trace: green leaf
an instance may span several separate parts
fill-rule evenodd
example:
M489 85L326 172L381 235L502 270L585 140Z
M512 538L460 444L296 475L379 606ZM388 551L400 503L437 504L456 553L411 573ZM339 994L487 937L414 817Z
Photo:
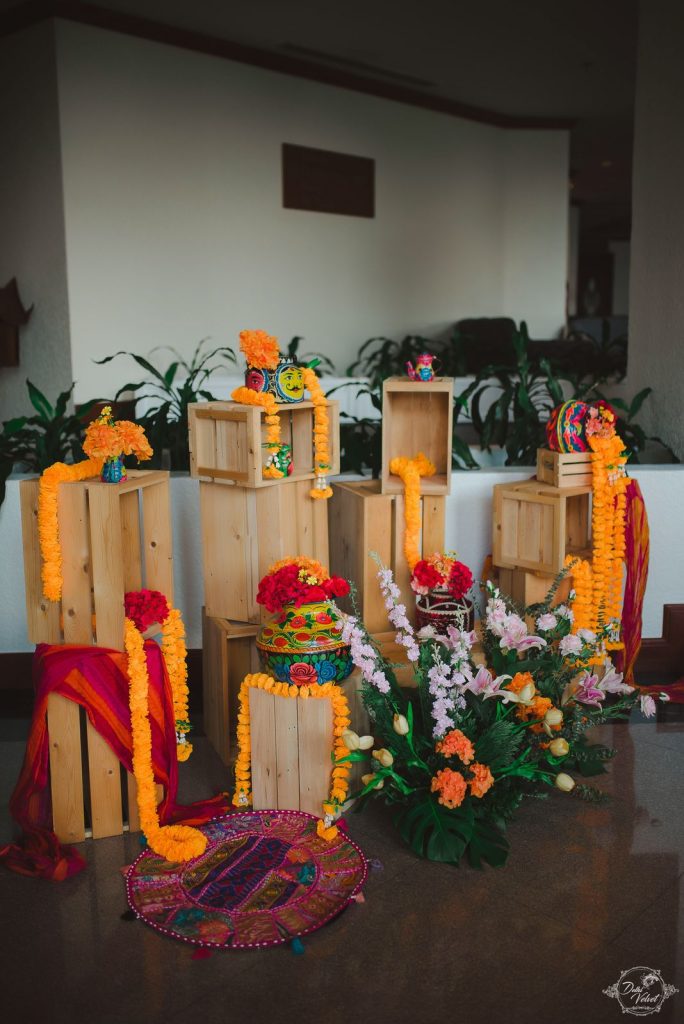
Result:
M509 852L509 845L501 827L489 818L478 815L474 820L472 835L467 851L469 860L473 867L481 869L484 861L494 867L504 866Z
M66 391L62 392L58 397L55 406L55 419L64 416L69 401L73 392L76 383L72 383L71 387Z
M48 420L52 418L54 414L54 410L51 404L38 388L29 380L27 380L27 386L31 403L38 413L44 420Z
M652 387L646 387L636 394L629 405L628 415L628 419L633 419L639 411L645 400L652 392Z
M431 795L427 794L416 802L401 808L397 814L395 823L403 839L414 851L420 857L445 863L458 864L472 837L473 825L473 812L469 804L453 810L440 805Z

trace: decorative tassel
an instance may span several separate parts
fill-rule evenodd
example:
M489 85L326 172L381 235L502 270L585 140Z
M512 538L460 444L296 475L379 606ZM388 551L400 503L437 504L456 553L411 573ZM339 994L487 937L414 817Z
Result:
M212 950L205 947L199 947L192 952L191 959L198 960L210 958L212 954Z
M360 892L354 896L353 899L357 904L362 904L366 902L365 899L363 892Z
M292 952L296 955L304 955L305 951L304 945L302 941L299 937L296 937L291 940L291 948Z
M122 921L133 921L137 919L137 916L134 910L128 909L119 916Z

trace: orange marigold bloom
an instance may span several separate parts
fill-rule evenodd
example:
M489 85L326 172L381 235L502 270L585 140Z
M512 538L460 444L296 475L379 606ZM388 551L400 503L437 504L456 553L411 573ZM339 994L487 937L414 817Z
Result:
M530 684L534 685L534 680L530 672L520 672L515 674L511 680L507 683L505 688L517 693L519 693L526 685Z
M474 776L469 780L470 792L473 797L482 798L494 783L494 778L488 766L478 763L474 763L469 767Z
M466 737L462 731L455 729L448 732L436 745L436 751L448 757L456 755L467 766L474 758L474 748L472 742Z
M467 785L462 773L446 768L436 773L431 782L431 792L439 792L438 802L451 810L461 805L467 793Z
M115 425L95 420L86 428L83 450L90 459L103 459L116 457L122 454L122 447L121 440Z
M277 339L262 330L251 331L245 330L240 333L240 347L246 358L248 365L258 368L275 369L279 363L280 353Z
M527 721L539 719L543 720L546 713L553 705L552 701L548 698L537 695L530 705L518 707L517 712L518 718L522 721ZM532 731L538 733L543 732L543 725L539 722L531 727ZM560 724L554 728L560 729Z
M127 455L134 455L141 461L146 460L152 457L153 451L145 434L143 427L131 421L120 420L116 423L115 428L118 432L122 454Z

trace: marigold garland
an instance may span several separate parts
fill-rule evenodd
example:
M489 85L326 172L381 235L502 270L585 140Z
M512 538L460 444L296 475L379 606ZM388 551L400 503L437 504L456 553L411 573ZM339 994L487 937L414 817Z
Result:
M322 390L319 379L312 367L304 367L303 372L303 380L305 388L309 391L314 408L314 470L319 486L311 489L310 496L315 499L329 499L332 495L332 489L327 483L327 475L331 469L331 460L329 448L329 419L327 411L328 401Z
M149 717L149 680L143 637L131 619L125 619L124 645L128 656L129 693L133 755L133 771L137 785L137 800L142 830L151 849L170 862L184 862L200 855L206 850L206 837L198 830L190 826L178 825L160 826L158 817L155 785L152 761L152 741Z
M161 647L171 686L177 741L177 757L181 763L189 759L194 747L185 738L190 729L188 708L187 651L185 640L185 630L179 609L171 608L162 626L162 638Z
M44 598L55 603L61 599L63 582L61 546L59 536L58 503L58 490L61 483L80 481L97 476L101 473L104 459L99 458L91 458L72 465L57 462L44 471L39 482L38 507L38 528L41 557L41 577Z
M266 412L265 421L267 426L266 437L266 443L269 447L276 448L281 444L281 428L277 402L273 394L269 392L257 392L244 386L240 386L231 393L232 400L241 404L261 407ZM274 464L263 469L264 478L277 479L283 478L284 474Z
M299 686L277 681L265 673L251 673L244 677L240 687L237 733L238 739L238 753L235 769L235 791L233 799L234 807L245 807L252 803L251 784L251 743L249 693L251 688L262 689L281 697L299 698L330 698L333 707L334 739L333 753L335 762L347 756L349 752L342 739L351 722L347 700L339 685L332 683L308 686ZM329 800L323 804L323 816L317 825L317 834L328 842L334 839L339 832L334 822L347 798L350 766L346 763L333 766Z
M404 507L405 525L404 548L407 563L412 573L421 556L420 547L421 513L420 504L420 476L433 476L437 470L434 465L421 451L413 459L402 456L392 459L390 463L390 473L400 477L404 484Z

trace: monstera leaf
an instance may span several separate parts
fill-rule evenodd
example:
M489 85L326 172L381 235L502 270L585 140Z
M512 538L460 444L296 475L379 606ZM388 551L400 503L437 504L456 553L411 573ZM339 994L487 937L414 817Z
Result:
M474 820L471 840L467 851L470 864L476 868L483 868L483 861L494 867L503 866L507 859L509 851L509 845L501 827L490 819L477 815Z
M458 864L472 837L474 820L472 809L468 806L452 810L440 805L431 795L427 794L398 811L395 823L402 837L418 856L440 862Z

